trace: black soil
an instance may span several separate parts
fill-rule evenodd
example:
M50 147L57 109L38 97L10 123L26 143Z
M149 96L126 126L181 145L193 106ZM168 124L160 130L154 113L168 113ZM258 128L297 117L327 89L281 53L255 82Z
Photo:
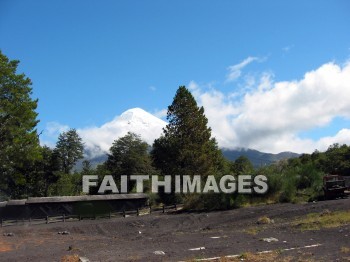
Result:
M345 252L350 246L350 224L335 228L308 231L302 231L296 226L290 224L296 219L311 213L320 213L324 211L350 210L350 199L336 200L302 204L279 204L250 207L226 211L194 213L163 214L157 213L137 217L133 217L92 220L36 225L28 225L8 226L0 228L0 261L61 261L62 257L75 254L87 258L91 261L178 261L241 254L247 252L255 253L268 250L280 250L285 256L299 257L305 253L315 261L346 261L346 257L350 257L350 253ZM263 216L273 219L274 223L262 225L257 224L258 219ZM262 239L275 237L278 241L268 243ZM165 254L155 254L155 251L163 251ZM4 236L11 232L14 236ZM66 231L70 234L57 234ZM292 250L282 251L291 248L296 248ZM189 250L197 248L201 250ZM308 248L304 246L313 246Z

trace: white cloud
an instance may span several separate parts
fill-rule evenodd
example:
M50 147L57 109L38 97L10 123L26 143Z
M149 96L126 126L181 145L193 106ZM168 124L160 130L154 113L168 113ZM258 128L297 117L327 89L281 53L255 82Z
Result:
M42 146L46 146L52 148L56 147L55 146L55 143L50 140L45 140L47 139L40 138L40 145Z
M287 53L295 46L293 45L290 45L283 47L282 50L283 51L286 53Z
M167 115L167 109L162 109L160 110L155 110L153 113L153 115L157 117L162 119L166 117Z
M200 103L205 107L205 113L208 118L210 127L212 127L215 136L220 143L220 145L227 145L231 143L231 141L237 141L237 136L232 130L232 126L229 120L233 118L238 114L238 110L231 101L225 98L224 94L218 91L212 90L212 91L199 94L199 89L197 95L197 100L199 99Z
M156 87L155 86L151 86L148 88L152 91L156 91Z
M45 145L49 147L54 148L55 146L55 144L60 133L68 131L69 127L68 125L64 125L57 122L48 122L45 127L45 128L41 134L40 135L40 143L41 145Z
M68 131L69 127L68 125L63 125L57 122L48 122L46 125L45 131L45 135L52 137L55 137L59 135L60 133Z
M328 146L333 144L335 143L344 144L348 144L349 146L350 140L350 129L342 129L334 136L324 137L318 141L318 148L324 149L328 148Z
M251 63L255 61L260 62L262 62L266 60L266 56L262 58L249 56L250 57L248 57L239 63L228 67L228 71L229 71L226 77L226 82L232 82L238 79L242 74L242 69Z
M223 93L214 90L206 91L201 90L193 81L190 86L196 86L193 93L200 104L204 106L214 136L216 136L220 146L225 147L247 147L270 152L292 151L299 152L311 152L316 149L325 150L330 144L337 142L350 144L349 129L345 129L331 137L325 137L315 141L311 139L302 139L296 134L314 128L326 126L336 117L350 118L350 64L340 66L334 63L326 63L316 70L306 73L303 79L297 81L273 82L271 74L264 74L256 84L255 88L237 100L237 96L233 99Z

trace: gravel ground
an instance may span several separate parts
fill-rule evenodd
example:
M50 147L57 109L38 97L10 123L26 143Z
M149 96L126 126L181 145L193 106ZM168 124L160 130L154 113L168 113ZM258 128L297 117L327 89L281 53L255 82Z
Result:
M290 256L302 261L350 261L350 224L335 228L307 231L302 231L297 227L290 224L296 219L310 213L322 212L327 209L331 211L342 210L350 210L350 198L312 203L300 204L278 204L258 206L225 211L194 213L177 213L165 214L155 213L138 217L133 217L54 223L50 224L9 226L0 228L0 261L62 261L63 257L76 255L92 261L184 261L239 254L247 252L257 253L262 251L275 250L281 252L282 256ZM272 219L275 223L265 224L257 224L258 219L264 216ZM275 238L270 242L262 241L265 238ZM13 236L6 236L7 233L13 233Z

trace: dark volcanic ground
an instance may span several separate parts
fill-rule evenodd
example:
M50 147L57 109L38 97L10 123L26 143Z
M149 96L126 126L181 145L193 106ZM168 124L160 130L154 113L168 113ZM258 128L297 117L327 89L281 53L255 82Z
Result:
M296 226L290 225L295 219L310 213L322 212L326 209L331 211L340 210L350 210L350 199L342 199L315 203L299 204L278 204L244 208L227 211L201 213L155 214L134 217L79 221L53 224L8 226L0 228L0 261L60 261L64 256L77 254L81 257L85 257L92 261L178 261L241 254L247 252L257 252L269 250L281 250L285 256L300 257L306 256L315 261L350 261L350 253L343 251L350 247L350 224L335 228L310 231L302 231ZM261 216L266 216L274 220L274 224L257 225L257 221ZM279 240L269 243L261 240L270 236ZM59 231L70 231L69 235L59 235ZM15 236L6 236L2 234L12 232ZM155 254L154 251L163 251L165 254ZM206 248L199 250L189 250L202 247ZM291 248L297 248L292 250L282 251Z

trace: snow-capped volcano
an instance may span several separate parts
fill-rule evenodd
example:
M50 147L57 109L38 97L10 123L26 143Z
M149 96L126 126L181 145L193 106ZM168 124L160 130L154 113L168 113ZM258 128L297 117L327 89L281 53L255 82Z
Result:
M95 157L107 153L113 142L115 140L127 134L127 132L132 132L138 134L146 142L151 145L155 139L161 135L162 129L166 124L166 122L160 119L140 108L134 108L126 111L112 120L99 127L93 127L77 130L84 141L88 157Z
M140 108L134 108L128 110L124 112L119 116L114 119L113 121L125 121L129 125L142 128L147 127L161 126L163 127L166 123L166 122L160 119Z

